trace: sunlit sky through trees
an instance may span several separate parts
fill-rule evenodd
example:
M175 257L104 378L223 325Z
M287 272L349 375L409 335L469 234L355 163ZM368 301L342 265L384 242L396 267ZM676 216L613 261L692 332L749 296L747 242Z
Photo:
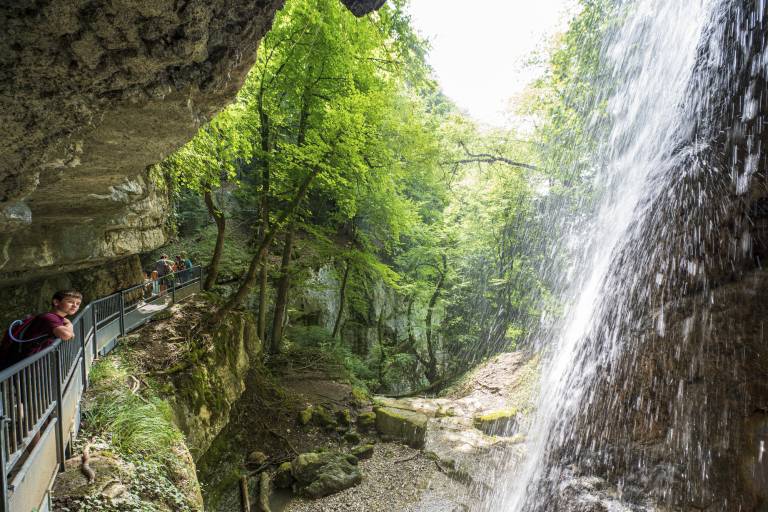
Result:
M544 66L529 63L535 51L545 50L552 35L565 30L569 16L575 13L575 2L571 0L479 0L469 3L459 0L411 0L410 9L414 25L422 35L428 38L432 47L428 60L434 69L444 92L477 121L494 126L509 126L510 100L521 93L527 85L544 71Z

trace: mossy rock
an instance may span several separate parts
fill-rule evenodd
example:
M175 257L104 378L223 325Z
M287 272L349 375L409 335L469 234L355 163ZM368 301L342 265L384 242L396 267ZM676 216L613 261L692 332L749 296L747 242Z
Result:
M376 413L372 412L364 412L359 414L357 418L357 422L358 430L362 432L367 432L375 427L376 419Z
M377 431L379 432L383 439L393 441L400 441L405 443L414 448L422 448L425 443L428 417L421 413L388 407L375 407L376 420L375 422Z
M475 415L473 421L474 427L489 435L506 436L514 435L518 429L518 423L517 419L518 411L516 408L510 408L486 412L486 413Z
M360 436L357 432L351 431L345 433L343 437L345 441L351 444L359 444L361 440Z
M275 487L279 489L285 489L290 488L294 481L293 476L291 472L292 468L291 462L283 462L278 468L273 478L273 482Z
M333 414L327 409L323 407L317 407L313 408L312 415L312 420L314 424L327 430L333 430L337 428L338 424Z
M336 452L327 452L317 453L313 452L299 455L291 464L291 473L294 479L294 490L304 496L312 498L319 498L330 495L358 484L362 481L362 474L357 465L358 459L353 455L347 455Z
M349 427L352 423L352 416L349 409L345 408L336 411L336 420L338 424L343 427Z
M96 476L94 481L90 483L81 471L80 457L71 458L65 462L65 472L58 474L55 482L54 491L56 498L62 502L69 500L108 494L110 498L115 499L115 483L120 484L125 489L131 484L136 472L134 465L129 462L116 458L113 454L102 455L101 453L92 453L89 463Z
M368 459L372 457L374 453L374 444L364 444L366 445L361 445L354 448L351 452L354 456L360 460Z
M307 407L298 413L298 419L297 417L298 423L302 426L307 426L312 419L314 409L312 405Z
M268 456L264 453L258 450L254 450L249 454L247 459L247 463L253 466L260 466L264 464L268 461Z

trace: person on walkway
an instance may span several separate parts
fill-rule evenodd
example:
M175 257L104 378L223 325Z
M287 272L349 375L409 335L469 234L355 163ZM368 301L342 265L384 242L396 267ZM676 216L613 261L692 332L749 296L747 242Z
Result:
M158 272L155 270L153 270L150 277L151 278L152 288L151 294L153 298L158 296L160 292L158 278L159 280Z
M74 331L71 321L66 317L76 314L82 302L82 294L76 290L60 290L53 295L51 303L51 311L35 316L19 336L15 336L20 342L9 338L7 334L3 339L3 346L0 352L0 370L9 367L26 358L43 350L53 344L57 338L67 341L74 339Z
M155 266L160 282L160 295L164 295L166 291L168 283L172 278L173 270L173 262L169 258L167 254L162 254L160 259L156 262Z
M184 266L187 271L191 270L193 266L193 264L191 260L188 256L186 252L181 252L181 257L183 258ZM188 272L189 275L192 272Z

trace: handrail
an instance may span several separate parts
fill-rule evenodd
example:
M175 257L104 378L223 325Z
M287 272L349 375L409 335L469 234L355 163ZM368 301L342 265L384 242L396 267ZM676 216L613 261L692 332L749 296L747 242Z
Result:
M65 457L70 444L70 436L76 435L79 424L79 404L83 391L87 389L90 366L99 354L105 354L113 348L117 338L145 324L156 314L176 302L200 290L203 282L204 269L198 266L180 271L121 290L111 295L95 300L83 307L72 320L74 339L67 341L56 339L52 345L0 372L0 512L23 512L15 502L23 501L25 510L30 500L37 507L44 503L49 493L48 481L39 486L41 478L47 478L45 470L25 472L25 462L35 459L46 448L41 446L51 428L55 428L56 461L59 471L63 471ZM14 494L29 491L33 496L18 500ZM21 482L19 490L12 482Z

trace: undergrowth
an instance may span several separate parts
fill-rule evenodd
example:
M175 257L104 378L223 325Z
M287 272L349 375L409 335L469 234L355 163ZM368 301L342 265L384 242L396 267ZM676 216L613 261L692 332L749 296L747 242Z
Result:
M117 501L98 496L87 496L61 506L62 511L136 511L147 512L172 510L182 512L188 512L195 509L178 486L186 469L177 449L183 441L183 436L174 423L169 405L155 394L152 388L136 378L134 370L120 353L125 351L118 349L113 354L96 362L90 372L90 386L83 410L83 425L79 443L85 443L89 438L93 449L106 453L114 453L132 465L134 471L127 494Z
M377 376L366 361L328 333L323 327L315 326L293 327L288 330L287 337L290 342L286 344L285 357L295 368L304 369L314 369L324 372L329 378L340 381L347 381L354 387L363 389L367 395L378 386Z

